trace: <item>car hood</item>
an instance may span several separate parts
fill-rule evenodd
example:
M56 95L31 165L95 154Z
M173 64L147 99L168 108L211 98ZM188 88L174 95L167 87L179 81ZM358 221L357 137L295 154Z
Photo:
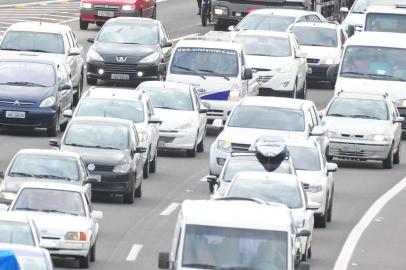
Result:
M38 87L20 86L4 85L0 85L0 100L5 101L13 102L17 100L20 102L26 102L35 104L39 105L44 99L54 94L55 88L53 87ZM15 105L16 109L17 109L21 106Z
M303 183L311 185L313 185L320 182L325 176L322 171L313 171L297 170L296 168L296 173Z
M366 89L370 92L381 93L388 93L395 101L401 99L406 99L406 93L404 90L406 86L406 82L398 81L379 80L375 80L352 78L345 78L339 76L335 88L335 92L343 90L346 91L353 91L359 89Z
M368 119L351 118L347 117L346 118L329 116L326 116L322 119L325 123L328 130L331 131L344 134L357 135L362 135L381 134L386 133L386 131L390 129L389 121Z
M26 51L28 52L21 51L1 50L0 49L0 54L2 58L9 58L13 59L13 57L30 56L37 57L42 60L52 61L57 63L60 64L64 64L64 63L66 59L66 55L64 54L50 53L36 52L32 52Z
M174 129L178 128L183 125L191 122L195 124L197 124L197 120L196 111L188 111L174 110L166 109L154 108L154 112L158 118L162 121L162 123L159 127L160 130L167 130Z
M125 163L129 163L131 159L128 150L118 150L102 149L98 149L83 147L74 147L65 145L61 145L61 150L69 151L77 153L80 155L86 164L93 163L91 164L106 165L111 165L113 166L119 164Z
M96 42L93 47L103 58L106 62L113 63L128 64L137 63L143 58L155 52L159 51L159 45L144 45L128 44L124 44L106 43ZM125 62L118 62L116 57L127 57Z
M308 46L304 46L302 45L301 47L303 51L307 54L307 58L321 59L332 58L340 58L340 50L336 47L326 47Z
M74 185L82 185L82 181L67 181L63 180L47 179L42 178L22 177L6 177L4 180L4 192L17 193L22 185L27 182L31 182L52 183L64 183L64 184L68 183Z
M217 138L221 140L231 141L232 143L251 144L255 142L258 138L265 135L288 138L301 139L306 138L303 132L279 131L281 130L258 129L244 128L226 127L223 131Z
M349 13L346 17L344 21L343 20L343 25L351 25L362 26L364 23L365 18L365 14ZM345 27L344 27L345 29L347 28Z
M263 56L247 55L246 58L247 66L248 66L254 69L270 69L272 70L277 68L284 64L293 62L291 57L273 57Z

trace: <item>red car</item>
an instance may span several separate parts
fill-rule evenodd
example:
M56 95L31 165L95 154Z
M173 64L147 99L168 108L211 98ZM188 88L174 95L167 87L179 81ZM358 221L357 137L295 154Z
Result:
M156 19L156 0L81 0L80 19L80 29L85 30L88 28L89 23L95 23L99 26L102 26L105 22L111 18L116 17L124 16L139 17L148 17Z

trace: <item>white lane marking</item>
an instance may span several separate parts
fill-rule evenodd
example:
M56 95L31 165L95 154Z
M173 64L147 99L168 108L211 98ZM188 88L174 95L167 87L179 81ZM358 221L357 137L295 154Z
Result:
M126 261L135 261L139 253L143 247L143 245L135 244L134 244L131 249L126 259Z
M179 207L179 203L174 203L170 204L163 212L162 211L160 215L164 216L168 216L169 215L173 212Z
M61 3L65 4L72 3L78 3L78 1L74 1L60 0L52 0L50 1L44 1L34 2L18 4L12 4L0 5L0 8L6 8L18 6L30 6L43 5L57 3Z
M353 229L346 240L338 257L334 266L334 270L343 270L347 269L350 260L357 244L362 235L372 221L388 202L399 193L406 188L406 177L404 177L399 183L394 186L377 200L376 200Z
M175 41L175 42L186 38L193 37L200 35L199 33L194 33L192 34L191 34L180 37L174 39L171 41Z

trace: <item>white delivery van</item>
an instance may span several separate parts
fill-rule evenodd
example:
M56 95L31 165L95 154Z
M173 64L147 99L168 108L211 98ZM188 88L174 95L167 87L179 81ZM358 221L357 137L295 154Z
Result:
M403 5L401 4L389 6L370 6L367 10L365 16L364 31L385 32L402 33L406 33L406 1Z
M159 268L164 269L188 270L219 269L252 269L265 270L274 269L285 270L304 269L309 269L309 265L305 263L300 263L300 246L297 237L311 234L306 230L297 233L290 210L285 206L278 204L270 204L254 199L230 198L223 199L211 200L184 201L179 214L172 243L171 253L160 252L159 257Z
M244 52L240 44L232 41L230 32L210 32L203 36L180 40L177 44L168 66L166 76L166 81L180 82L191 84L194 86L202 101L209 104L209 109L207 114L208 120L208 124L212 124L214 119L222 119L224 123L237 100L249 95L257 95L259 87L258 76L252 72L252 70L246 66Z

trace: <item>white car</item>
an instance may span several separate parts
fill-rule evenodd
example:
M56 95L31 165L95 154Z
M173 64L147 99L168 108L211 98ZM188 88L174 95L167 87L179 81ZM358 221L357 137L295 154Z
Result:
M158 126L161 121L157 118L148 96L141 92L138 92L133 89L121 88L91 87L83 96L72 115L72 111L67 110L63 113L67 117L90 116L109 117L123 119L133 121L136 127L141 147L145 147L147 150L143 155L143 177L148 178L151 172L156 172L157 166L157 148L159 136L159 130Z
M2 211L0 217L0 244L11 244L24 245L36 247L40 247L40 236L34 223L30 217L25 213L13 212L8 212Z
M305 98L307 91L306 75L308 67L306 60L306 55L301 49L294 34L284 32L280 32L259 30L248 30L239 32L235 39L243 45L246 55L246 62L249 67L259 75L259 95L269 95L276 94L296 98Z
M307 54L307 62L308 66L307 75L307 80L313 80L324 81L329 80L327 77L327 72L329 69L339 66L344 44L348 37L343 28L337 23L314 23L304 22L300 23L294 24L290 29L296 36L303 52ZM334 88L335 83L335 79L330 81L331 88Z
M95 219L102 219L103 213L92 209L90 202L83 187L66 184L55 183L51 184L47 183L24 183L10 207L8 211L23 211L28 214L33 220L38 229L41 236L41 246L49 250L52 256L61 257L71 257L78 258L80 268L89 268L89 261L95 261L96 255L96 245L99 232L99 225Z
M327 222L331 222L333 209L334 187L334 181L333 174L337 169L337 164L327 162L325 156L322 152L319 143L307 141L288 141L286 143L297 174L303 184L308 198L313 202L318 203L320 207L314 210L315 220L315 226L323 228L327 227Z
M406 33L406 12L405 5L399 4L400 5L386 6L369 6L365 14L365 19L363 31L389 32L398 33Z
M314 104L312 101L287 98L269 97L248 97L237 103L230 115L222 131L213 143L210 150L210 175L219 175L226 160L231 152L247 151L254 142L260 137L266 135L285 138L314 139L320 142L324 152L328 145L328 138L326 130L321 124L318 113ZM222 122L215 122L213 126L222 127Z
M401 124L405 117L401 117L392 100L387 95L352 93L343 92L334 97L330 102L325 110L322 111L323 117L323 121L329 130L330 136L330 143L327 157L331 159L335 157L340 158L362 160L379 160L383 161L383 167L389 169L395 164L400 164L401 132Z
M292 212L296 227L298 231L303 229L311 232L310 236L300 238L302 259L304 261L311 257L311 251L314 221L314 215L312 210L318 208L319 204L307 200L303 185L300 179L295 175L280 173L258 172L251 172L247 171L238 173L233 179L223 197L248 198L255 198L269 202L280 203L286 205Z
M274 31L283 32L287 31L290 26L295 23L300 22L325 22L327 21L320 13L313 11L294 9L283 9L271 8L269 9L261 9L255 10L251 12L245 17L234 27L230 27L229 30L237 31L244 30L259 30Z
M188 156L192 157L196 156L196 152L204 152L205 139L206 133L207 114L207 109L202 103L196 92L192 86L187 84L171 82L147 81L140 84L137 90L144 92L149 96L154 112L162 122L159 128L159 140L158 147L164 149L186 149Z

